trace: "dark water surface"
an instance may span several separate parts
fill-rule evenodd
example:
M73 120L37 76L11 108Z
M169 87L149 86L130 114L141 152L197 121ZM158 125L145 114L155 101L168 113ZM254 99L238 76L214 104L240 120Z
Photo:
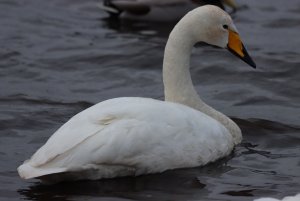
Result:
M233 118L243 130L244 140L229 157L204 167L171 171L155 175L88 182L77 182L48 186L43 185L36 181L23 181L17 176L16 168L47 140L50 135L73 115L93 104L109 98L124 96L137 96L163 99L163 93L161 71L164 45L172 25L141 22L115 22L105 19L107 15L99 11L94 0L54 0L48 1L26 0L0 0L0 166L0 200L108 200L112 201L129 200L200 200L251 200L255 197L266 196L282 197L300 192L300 38L300 0L266 0L256 1L236 0L244 7L233 15L235 21L249 52L257 63L258 69L254 70L224 50L209 48L197 48L194 52L191 70L194 82L203 99L214 107Z

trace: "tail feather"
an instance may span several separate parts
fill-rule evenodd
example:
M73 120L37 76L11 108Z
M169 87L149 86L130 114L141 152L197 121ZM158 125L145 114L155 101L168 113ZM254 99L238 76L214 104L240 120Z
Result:
M28 162L23 162L25 163L18 167L18 173L20 177L24 179L28 179L35 178L47 175L52 174L64 172L67 170L64 168L43 168L35 167L31 166Z

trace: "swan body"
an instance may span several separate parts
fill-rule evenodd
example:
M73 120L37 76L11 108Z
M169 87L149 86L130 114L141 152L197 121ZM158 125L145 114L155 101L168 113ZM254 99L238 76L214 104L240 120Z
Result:
M99 7L103 10L107 12L112 16L117 16L122 18L138 20L163 21L170 21L179 20L183 16L189 11L199 6L207 4L211 4L216 5L224 9L224 3L230 7L234 10L236 9L236 5L234 0L104 0L102 4L99 4Z
M110 178L122 176L132 176L151 173L158 173L170 169L200 166L216 160L229 154L235 145L241 142L242 136L239 127L229 118L209 106L202 101L193 86L189 70L189 61L192 48L196 42L201 41L224 48L227 47L238 56L251 65L255 65L247 53L239 39L236 29L229 15L216 6L204 6L189 12L174 28L169 37L165 50L163 69L163 78L165 89L165 102L148 98L116 98L101 102L79 113L73 117L53 134L45 144L28 160L18 168L19 175L24 179L35 178L54 181L69 180Z
M273 198L263 198L253 200L255 201L300 201L300 194L298 194L294 196L289 196L285 197L281 200Z
M29 161L19 168L22 178L29 178L43 176L43 175L69 171L78 171L87 173L92 171L91 177L85 179L93 179L108 178L116 176L138 175L159 172L169 169L200 166L224 156L228 155L231 151L234 145L233 139L227 129L221 124L212 118L191 108L181 104L156 100L148 98L119 98L107 100L97 104L83 111L72 118L57 131L47 142L42 148L37 151Z

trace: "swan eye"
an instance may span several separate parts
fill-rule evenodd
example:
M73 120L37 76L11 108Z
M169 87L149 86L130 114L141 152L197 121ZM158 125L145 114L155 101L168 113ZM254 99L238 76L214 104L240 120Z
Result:
M228 25L223 25L223 28L227 30L228 29Z

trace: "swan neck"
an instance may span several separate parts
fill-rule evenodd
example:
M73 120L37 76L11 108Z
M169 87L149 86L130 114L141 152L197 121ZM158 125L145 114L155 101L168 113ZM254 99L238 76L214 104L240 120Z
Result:
M194 98L199 97L197 93L194 88L189 70L190 66L190 57L194 44L186 35L183 30L182 30L177 27L176 26L171 33L165 49L164 59L163 66L163 76L165 99L167 101L176 102L186 104L186 98L191 96Z
M190 56L192 52L193 47L196 42L191 39L194 38L188 34L185 30L189 30L188 28L184 28L184 26L180 26L180 22L174 28L170 35L165 49L165 53L163 65L163 79L164 85L165 101L180 103L195 109L209 116L218 121L232 134L235 144L239 144L242 138L241 132L239 128L231 119L204 103L199 96L193 85L190 73Z

